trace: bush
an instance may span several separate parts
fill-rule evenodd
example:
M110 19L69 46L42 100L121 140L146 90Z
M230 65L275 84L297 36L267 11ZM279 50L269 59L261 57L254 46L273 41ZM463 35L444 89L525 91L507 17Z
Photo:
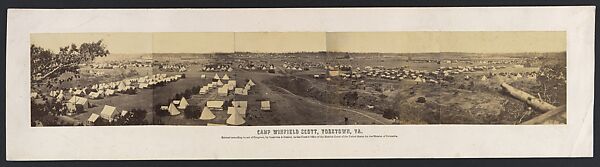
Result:
M383 117L389 119L393 119L397 117L399 117L399 112L395 111L391 108L385 108L383 113Z
M418 97L416 102L421 103L425 103L426 102L426 98L424 97Z
M130 125L143 125L147 123L143 120L146 118L147 112L146 110L140 109L134 109L130 111L130 114L133 116L128 120L127 124Z

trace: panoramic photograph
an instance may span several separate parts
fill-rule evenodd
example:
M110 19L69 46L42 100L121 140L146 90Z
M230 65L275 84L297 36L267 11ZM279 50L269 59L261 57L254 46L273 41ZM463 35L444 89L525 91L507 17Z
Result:
M262 126L285 125L415 125L438 124L470 124L493 125L567 124L566 111L567 68L566 63L566 31L492 31L486 32L472 31L425 31L421 32L239 32L83 33L30 33L31 127L58 126L138 126L151 125L174 126Z

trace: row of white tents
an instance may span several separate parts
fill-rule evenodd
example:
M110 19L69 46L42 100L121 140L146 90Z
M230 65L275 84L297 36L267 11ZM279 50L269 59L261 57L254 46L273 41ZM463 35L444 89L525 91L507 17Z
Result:
M112 96L119 92L125 92L131 90L149 88L157 84L170 82L178 80L183 77L180 75L175 75L167 77L167 74L156 74L137 78L126 79L119 81L110 82L106 83L95 84L88 87L78 88L69 88L67 92L72 96L87 96L92 99L97 99L102 98L108 96ZM65 100L65 91L61 90L54 90L49 93L50 96L55 98L60 101Z

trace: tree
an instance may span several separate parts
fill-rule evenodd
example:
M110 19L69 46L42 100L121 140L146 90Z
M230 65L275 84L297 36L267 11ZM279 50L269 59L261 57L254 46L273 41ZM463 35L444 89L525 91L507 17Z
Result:
M30 48L31 66L31 75L35 80L60 76L61 74L69 71L74 72L78 69L77 64L88 62L94 60L94 58L107 56L111 53L106 48L102 40L96 42L82 43L79 47L74 44L59 48L59 53L54 53L47 49L32 44Z

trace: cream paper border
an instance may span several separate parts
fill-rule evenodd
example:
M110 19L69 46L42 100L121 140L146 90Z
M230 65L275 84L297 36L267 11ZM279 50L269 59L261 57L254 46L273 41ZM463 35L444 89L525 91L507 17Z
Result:
M8 10L7 37L6 160L98 160L105 159L118 160L141 159L280 159L375 158L452 158L475 157L592 157L593 143L594 35L594 7L479 7L475 8L351 8L311 9L137 9L133 10L111 9L96 10L12 9ZM276 128L359 128L370 134L395 134L399 138L337 139L243 140L222 140L219 136L255 135L257 129L274 128L265 126L237 127L160 126L116 127L52 127L30 128L29 79L29 33L97 32L262 32L266 31L285 32L365 32L388 31L567 31L568 80L568 124L544 126L480 125L393 125L293 126Z

